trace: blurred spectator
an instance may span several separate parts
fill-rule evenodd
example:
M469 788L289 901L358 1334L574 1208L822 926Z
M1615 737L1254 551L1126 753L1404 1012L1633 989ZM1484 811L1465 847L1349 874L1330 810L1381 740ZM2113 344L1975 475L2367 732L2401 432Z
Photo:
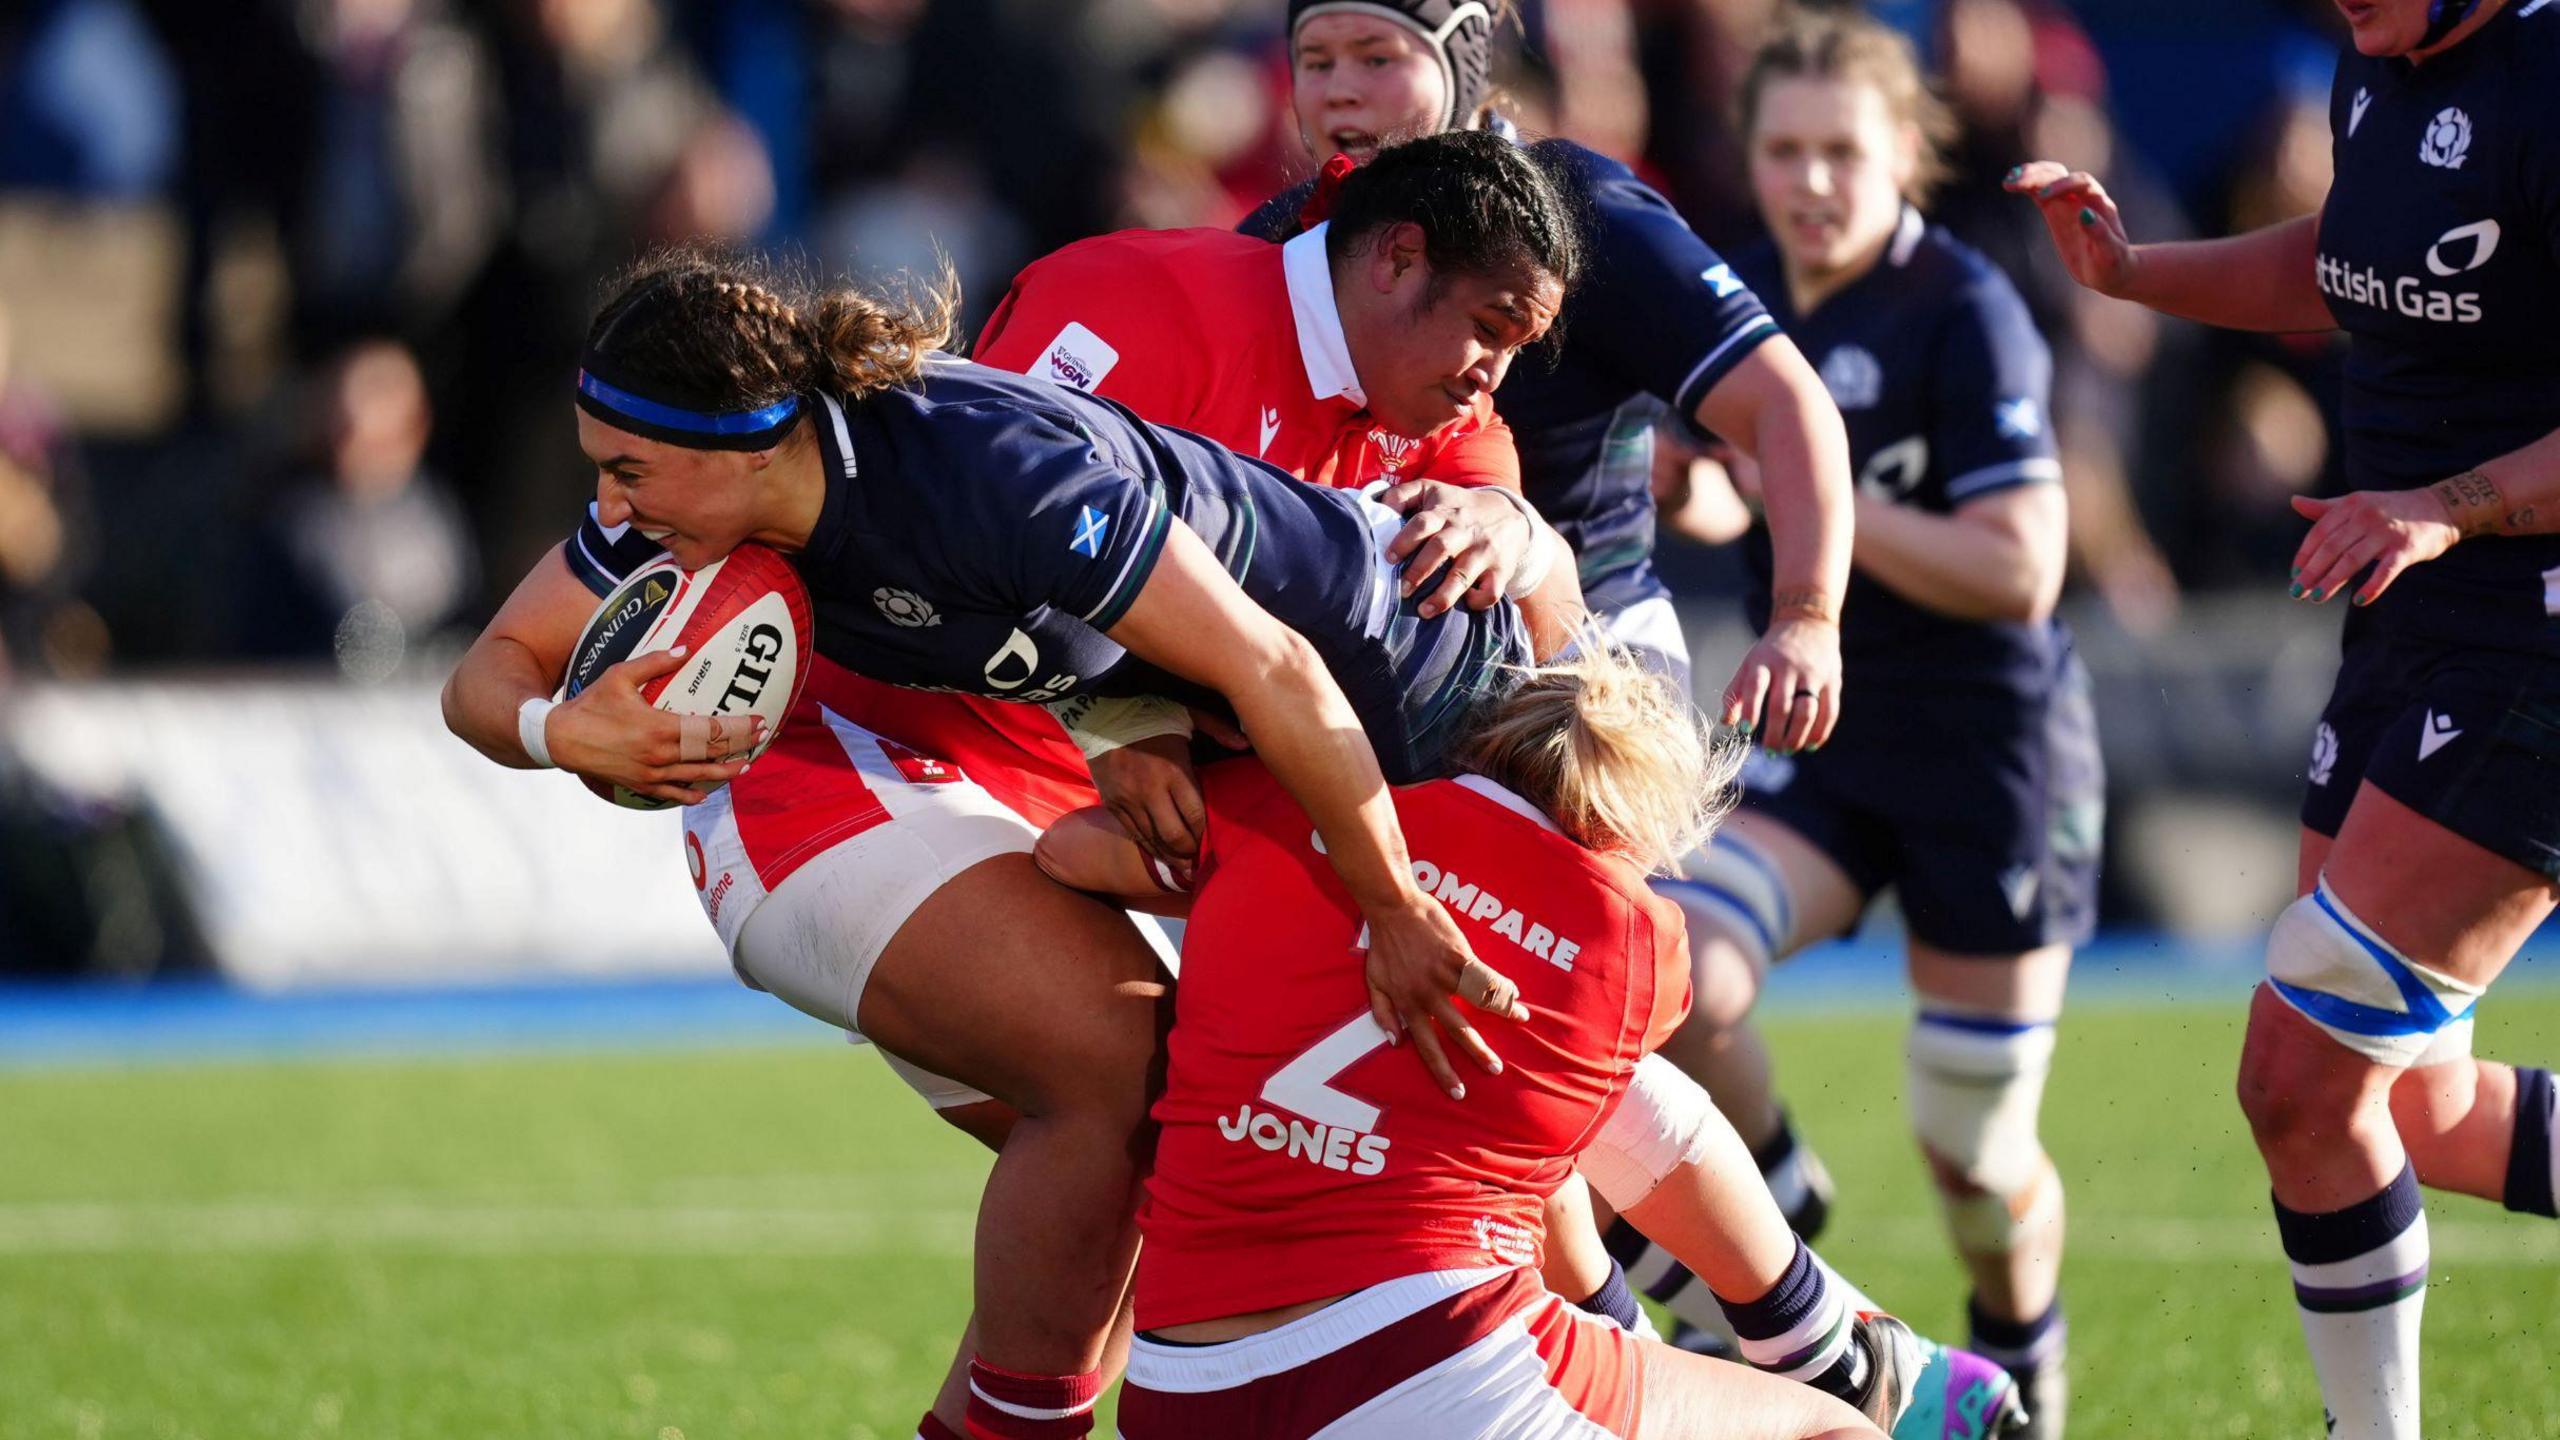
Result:
M593 294L613 269L633 259L648 241L690 238L659 227L744 216L759 226L771 195L770 174L732 178L711 174L726 163L757 170L765 164L762 148L734 131L694 61L677 43L656 0L492 0L503 120L501 154L511 206L507 226L448 332L426 338L422 355L448 413L472 419L441 431L433 454L441 470L456 477L491 575L512 578L573 527L593 477L576 448L566 399Z
M83 517L77 501L78 465L59 413L43 395L11 373L12 334L8 310L0 306L0 692L21 672L91 674L103 666L106 656L104 628L74 593L86 561Z
M317 390L310 467L286 480L260 522L259 559L247 575L241 639L248 654L273 658L331 657L351 678L378 679L392 673L409 650L458 616L478 576L464 515L445 486L421 466L432 424L424 382L412 354L396 343L372 340L353 347L332 365Z
M448 19L439 0L320 0L303 9L303 38L317 60L317 124L300 222L290 246L298 350L317 355L360 333L424 328L449 309L495 245L503 196L491 131L497 120L495 75L477 38Z
M2208 400L2200 484L2187 508L2166 517L2189 573L2201 585L2247 584L2282 573L2306 526L2288 505L2294 494L2335 494L2344 487L2334 437L2345 340L2341 333L2277 336L2211 330L2197 384ZM2326 73L2308 69L2274 98L2237 153L2226 184L2226 217L2217 232L2235 234L2314 212L2326 197L2332 179Z
M153 194L166 185L177 163L180 98L175 75L140 13L125 0L35 0L0 21L0 57L14 53L14 62L0 66L0 186L36 188L84 196L128 199Z
M1639 65L1648 97L1649 120L1644 167L1703 238L1718 249L1734 249L1756 236L1758 224L1745 181L1741 143L1734 123L1740 77L1777 9L1777 0L1628 0L1635 18Z
M2097 295L2071 282L2056 260L2037 212L2002 188L2006 172L2029 158L2051 159L2102 176L2133 232L2147 240L2175 238L2189 229L2176 204L2131 148L2120 145L2105 106L2106 74L2096 48L2067 12L2042 0L1947 0L1940 13L1939 46L1947 98L1961 125L1952 178L1932 208L1942 223L2003 267L2014 280L2054 350L2053 420L2069 498L2073 568L2103 599L2117 622L2138 635L2159 635L2178 612L2178 581L2150 532L2139 477L2162 472L2162 458L2182 469L2190 456L2153 453L2145 445L2164 430L2183 436L2188 427L2162 423L2161 408L2177 398L2149 384L2164 348L2196 346L2190 327L2168 325L2143 308Z

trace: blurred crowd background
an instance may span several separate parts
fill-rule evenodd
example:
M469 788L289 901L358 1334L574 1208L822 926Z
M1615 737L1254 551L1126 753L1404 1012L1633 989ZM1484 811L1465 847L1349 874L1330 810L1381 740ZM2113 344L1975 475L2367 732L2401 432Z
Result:
M1121 226L1226 225L1307 167L1289 115L1282 0L19 0L0 8L0 691L107 677L305 673L356 685L435 673L529 564L569 529L590 489L565 400L579 335L600 278L651 244L701 236L785 248L827 273L878 275L949 255L980 318L1020 264L1072 239ZM2336 485L2335 341L2213 335L2077 291L2053 264L2032 209L1999 192L2002 172L2033 155L2101 173L2139 239L2240 230L2315 208L2329 183L2326 97L2337 41L2328 0L1878 0L1869 8L1914 36L1965 129L1937 215L2007 268L2032 303L2059 359L2055 408L2075 514L2072 616L2097 674L2117 796L2112 917L2213 929L2233 853L2289 868L2290 808L2334 646L2335 615L2285 605L2282 564L2300 530L2285 501ZM1524 130L1567 135L1636 164L1719 246L1752 235L1729 102L1771 0L1527 0L1505 87ZM1730 559L1674 547L1665 561L1710 652L1732 620Z

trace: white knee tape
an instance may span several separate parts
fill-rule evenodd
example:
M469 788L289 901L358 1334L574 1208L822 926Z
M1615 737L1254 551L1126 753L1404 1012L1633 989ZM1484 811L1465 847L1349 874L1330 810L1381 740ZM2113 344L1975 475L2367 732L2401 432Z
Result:
M1637 1065L1627 1091L1612 1115L1578 1159L1578 1168L1594 1192L1621 1214L1641 1203L1680 1165L1701 1159L1703 1139L1715 1112L1708 1094L1691 1078L1658 1055L1648 1055Z
M2378 1063L2401 1067L2455 1059L2470 1052L2472 1008L2483 991L2400 955L2339 902L2324 880L2281 913L2269 936L2267 958L2269 978L2278 996L2346 1047Z
M1693 946L1699 941L1702 928L1710 926L1743 948L1764 972L1786 950L1793 931L1792 905L1781 870L1764 855L1739 837L1720 835L1685 861L1682 876L1657 881L1657 888L1678 903L1690 920Z
M1908 1092L1915 1133L1934 1155L1957 1169L1967 1182L1994 1197L2016 1197L2037 1179L2044 1163L2037 1127L2042 1094L2056 1042L2051 1023L2012 1021L1940 1012L1924 1012L1911 1030L1907 1047Z
M1968 1195L1939 1194L1951 1238L1959 1252L1970 1255L2007 1254L2016 1248L2021 1237L2044 1225L2059 1212L2062 1201L2061 1185L2049 1169L2039 1167L2023 1192L2003 1195L1986 1192Z

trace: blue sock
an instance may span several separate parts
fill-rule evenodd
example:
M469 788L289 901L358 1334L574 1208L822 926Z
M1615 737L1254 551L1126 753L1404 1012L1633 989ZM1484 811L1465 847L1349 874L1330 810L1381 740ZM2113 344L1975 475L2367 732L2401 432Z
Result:
M2555 1172L2560 1172L2560 1155L2555 1154L2554 1133L2555 1100L2560 1100L2551 1071L2518 1066L2515 1126L2503 1202L2508 1211L2560 1219L2560 1205L2555 1205Z
M2419 1440L2420 1333L2429 1263L2428 1231L2414 1168L2405 1165L2398 1176L2377 1194L2336 1211L2305 1214L2276 1203L2279 1232L2293 1271L2298 1310L2335 1440Z
M1624 1331L1635 1332L1641 1322L1641 1309L1622 1264L1613 1258L1609 1276L1595 1293L1578 1303L1578 1308L1611 1321Z
M1826 1389L1825 1380L1851 1387L1863 1378L1852 1339L1855 1318L1829 1283L1830 1277L1799 1238L1789 1268L1765 1294L1745 1302L1717 1296L1725 1316L1735 1332L1741 1357L1753 1367Z

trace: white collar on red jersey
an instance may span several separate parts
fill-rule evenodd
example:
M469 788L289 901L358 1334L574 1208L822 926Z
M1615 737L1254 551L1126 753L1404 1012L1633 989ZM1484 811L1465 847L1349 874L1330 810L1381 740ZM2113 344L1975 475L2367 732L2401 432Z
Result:
M1561 827L1543 811L1520 795L1495 781L1475 773L1462 773L1453 777L1456 783L1530 819L1550 832L1562 835Z
M1366 398L1353 367L1338 308L1325 242L1329 221L1314 227L1282 245L1283 268L1304 365L1314 398L1323 400L1341 397L1365 408Z

